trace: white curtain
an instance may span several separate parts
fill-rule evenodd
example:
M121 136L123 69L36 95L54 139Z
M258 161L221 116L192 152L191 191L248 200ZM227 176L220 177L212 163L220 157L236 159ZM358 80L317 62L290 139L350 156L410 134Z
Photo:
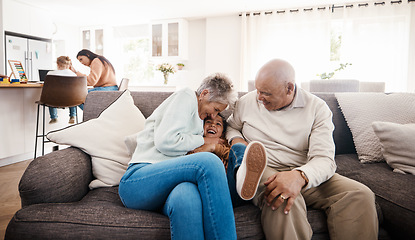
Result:
M364 7L360 7L356 4L352 7L335 8L333 12L329 6L320 6L309 9L274 11L270 13L263 12L252 14L243 13L241 17L241 76L242 86L247 85L247 81L255 79L255 74L264 63L274 58L281 58L290 62L296 70L296 80L298 84L314 79L318 79L317 73L330 72L339 67L341 63L352 63L343 70L336 72L334 78L356 79L361 81L378 82L386 82L386 92L407 91L414 91L414 68L413 63L414 55L415 7L415 3L392 4L388 1L383 5L368 4ZM341 35L341 44L338 50L337 58L333 58L330 41Z

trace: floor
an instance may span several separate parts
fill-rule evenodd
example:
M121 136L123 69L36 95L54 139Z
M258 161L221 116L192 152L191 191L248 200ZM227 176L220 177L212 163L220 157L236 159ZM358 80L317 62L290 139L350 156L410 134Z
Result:
M9 221L13 216L15 212L21 208L20 198L18 191L18 185L21 177L31 160L28 160L17 163L5 166L0 168L0 239L4 239L5 231Z

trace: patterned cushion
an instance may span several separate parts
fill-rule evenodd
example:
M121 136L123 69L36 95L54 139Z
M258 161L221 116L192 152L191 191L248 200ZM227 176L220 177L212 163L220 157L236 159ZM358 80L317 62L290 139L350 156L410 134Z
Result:
M338 101L340 107L345 117L347 123L352 133L354 141L359 158L362 163L371 162L377 162L384 161L382 156L380 143L371 126L372 122L377 121L385 121L403 124L408 123L415 123L415 94L411 93L395 93L391 94L377 93L336 93L335 95Z

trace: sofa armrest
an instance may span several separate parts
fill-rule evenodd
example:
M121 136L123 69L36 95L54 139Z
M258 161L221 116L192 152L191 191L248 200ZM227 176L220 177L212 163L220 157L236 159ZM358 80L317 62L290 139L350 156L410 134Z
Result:
M70 147L65 149L53 152L35 159L29 164L22 177L19 184L19 189L22 207L39 203L61 203L78 201L87 194L89 190L88 185L93 179L91 163L91 157L78 148Z

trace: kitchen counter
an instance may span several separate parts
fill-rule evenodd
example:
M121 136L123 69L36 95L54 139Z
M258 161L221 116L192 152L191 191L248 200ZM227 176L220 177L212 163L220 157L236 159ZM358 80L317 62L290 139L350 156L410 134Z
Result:
M41 83L26 83L24 84L0 84L0 88L39 88L43 87L43 84Z
M0 84L0 143L0 166L2 166L29 159L33 158L36 123L37 106L36 101L39 101L43 84L35 83L28 83L26 84ZM48 124L50 118L48 108L46 108L46 132L68 126L69 114L69 109L58 109L58 122L54 124ZM45 144L45 153L49 152L53 145L51 144ZM78 115L82 120L82 110L78 109ZM41 153L41 144L38 144L38 153Z

